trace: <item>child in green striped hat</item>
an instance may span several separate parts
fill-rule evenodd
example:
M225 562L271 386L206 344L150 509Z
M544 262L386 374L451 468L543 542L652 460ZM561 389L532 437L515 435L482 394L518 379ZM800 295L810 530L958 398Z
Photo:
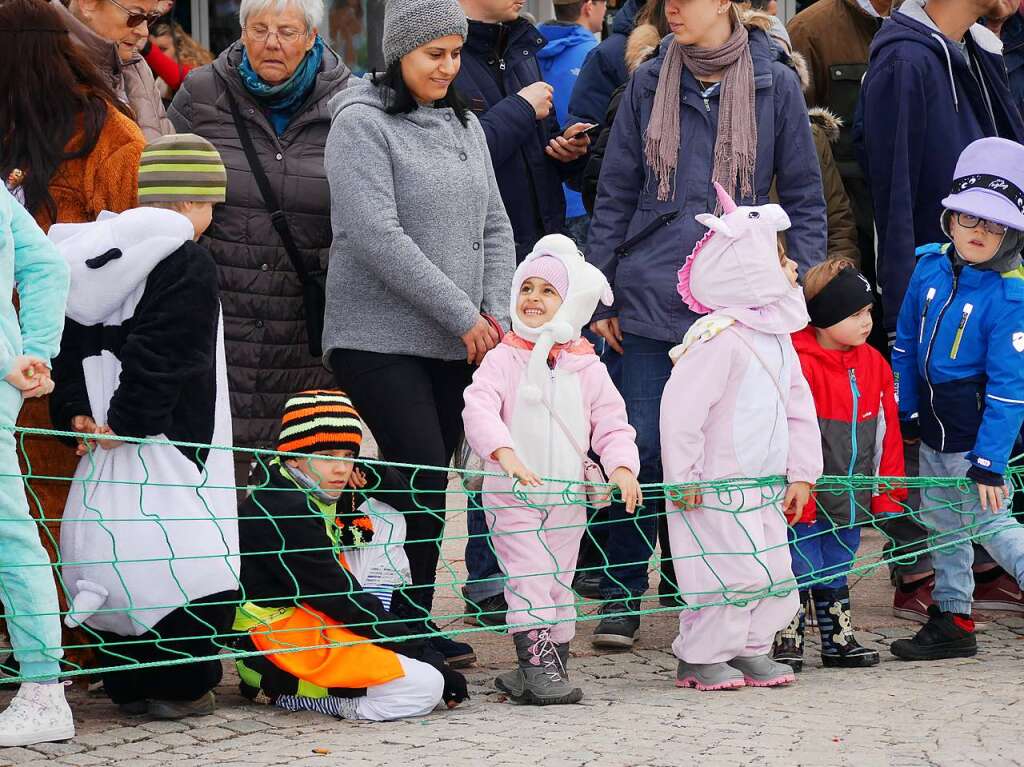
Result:
M218 151L208 140L193 134L173 134L159 137L147 145L141 156L138 174L138 206L170 209L182 214L193 223L196 241L211 224L214 204L225 202L226 196L226 171Z

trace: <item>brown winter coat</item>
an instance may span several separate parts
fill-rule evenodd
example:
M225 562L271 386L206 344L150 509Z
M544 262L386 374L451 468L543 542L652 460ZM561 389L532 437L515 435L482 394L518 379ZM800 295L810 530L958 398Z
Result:
M220 152L228 171L227 201L215 208L213 222L203 239L218 263L235 445L252 448L273 448L279 431L283 406L288 396L303 389L329 387L331 379L319 360L310 355L307 343L301 284L273 226L235 129L225 91L230 88L248 125L262 165L278 197L307 268L311 271L326 270L332 238L329 189L324 168L324 147L331 120L328 101L348 84L350 71L333 51L325 48L323 64L309 98L279 138L237 74L243 48L238 41L221 54L214 63L192 71L175 96L168 113L179 132L193 132L211 141Z
M117 44L99 35L72 14L60 0L50 0L51 4L61 15L75 44L85 52L93 63L105 77L115 92L134 112L135 119L147 141L175 131L167 117L153 74L142 56L138 53L130 62L122 62L117 52Z
M828 235L827 258L848 258L860 267L861 260L854 217L837 165L833 157L831 145L839 139L841 121L825 109L810 109L809 114L813 137L820 165L828 220Z

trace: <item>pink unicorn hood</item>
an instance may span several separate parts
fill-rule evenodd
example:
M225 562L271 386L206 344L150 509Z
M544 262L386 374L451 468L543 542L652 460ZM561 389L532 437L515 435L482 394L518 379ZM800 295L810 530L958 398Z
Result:
M688 306L698 314L718 313L728 316L756 330L772 333L793 333L805 327L809 321L801 289L791 286L779 263L777 233L790 227L789 217L780 206L773 204L754 207L737 206L721 186L715 183L723 215L699 214L696 219L710 230L697 244L678 273L678 292Z

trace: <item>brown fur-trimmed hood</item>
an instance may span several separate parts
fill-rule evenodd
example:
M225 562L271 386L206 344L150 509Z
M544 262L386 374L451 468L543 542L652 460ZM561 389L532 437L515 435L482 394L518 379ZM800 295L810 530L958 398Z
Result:
M813 107L807 113L812 124L820 126L823 130L826 137L829 143L834 143L839 139L840 131L844 124L842 119L826 108L820 107Z
M625 53L625 60L628 72L632 74L636 69L656 52L661 41L661 37L657 28L650 24L644 24L636 27L629 36Z

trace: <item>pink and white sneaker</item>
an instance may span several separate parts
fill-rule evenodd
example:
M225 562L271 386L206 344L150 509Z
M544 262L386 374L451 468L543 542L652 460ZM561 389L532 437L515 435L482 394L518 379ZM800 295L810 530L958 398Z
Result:
M786 685L796 681L795 673L790 666L775 661L767 654L735 658L727 664L743 675L745 685L757 687L774 687Z
M676 686L684 688L695 688L701 691L711 691L735 689L746 686L743 673L724 662L709 664L690 664L680 660L677 669Z

